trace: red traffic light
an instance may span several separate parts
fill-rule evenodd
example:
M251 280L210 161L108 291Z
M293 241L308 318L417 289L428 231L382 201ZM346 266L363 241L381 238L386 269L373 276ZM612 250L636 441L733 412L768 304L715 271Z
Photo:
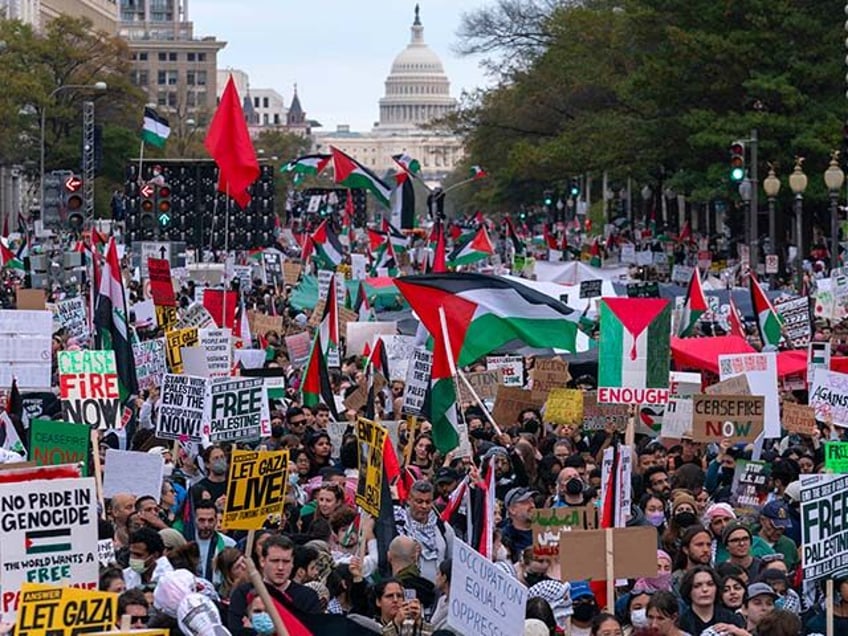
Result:
M73 211L81 209L83 206L83 200L81 196L77 194L75 194L68 197L66 206L68 211Z
M171 195L171 190L169 186L161 186L159 190L159 196L162 197L170 197Z
M731 144L730 149L730 154L732 159L741 158L744 162L745 148L744 143L740 141L736 141Z

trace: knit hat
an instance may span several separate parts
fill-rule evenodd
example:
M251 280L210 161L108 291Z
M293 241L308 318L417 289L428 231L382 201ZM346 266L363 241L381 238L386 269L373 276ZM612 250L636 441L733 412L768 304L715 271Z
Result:
M746 525L736 521L734 521L727 525L722 533L722 544L727 545L728 540L731 534L736 531L741 529L745 531L751 539L753 538L750 528Z
M708 526L715 518L724 517L728 517L734 520L737 518L736 514L732 507L729 504L721 502L722 503L714 503L708 507L703 517L704 526Z
M697 510L697 506L695 498L690 493L683 491L685 492L679 492L674 495L672 502L672 514L674 514L679 506L683 504L689 504L693 511Z

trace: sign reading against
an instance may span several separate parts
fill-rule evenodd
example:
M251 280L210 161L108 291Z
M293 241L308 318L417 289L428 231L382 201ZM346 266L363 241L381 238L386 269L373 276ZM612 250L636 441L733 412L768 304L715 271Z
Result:
M381 498L381 490L383 475L383 452L385 440L388 434L387 429L375 421L359 418L356 425L356 432L358 443L358 456L359 476L355 500L357 505L364 511L374 517L379 517Z
M156 424L156 436L162 439L196 442L202 442L202 426L205 407L207 380L201 377L165 374L163 379L158 418Z
M199 328L198 333L200 347L204 350L210 377L220 377L229 376L232 366L232 353L230 337L230 330L225 328Z
M764 431L764 400L763 396L695 395L693 399L693 421L692 431L694 440L704 442L719 442L723 439L731 439L734 443L743 441L752 442Z
M501 369L503 377L503 385L509 387L523 387L525 382L524 375L524 361L522 356L486 356L486 363L487 369Z
M30 441L29 456L38 466L68 464L80 464L83 476L87 475L88 461L88 447L91 436L89 428L85 425L53 420L32 419L30 423Z
M809 405L815 409L817 419L830 422L840 427L848 427L848 374L839 373L816 367L809 396Z
M178 374L183 373L184 367L181 349L191 347L197 346L199 340L197 327L185 327L187 328L176 329L166 332L166 348L168 365L172 373Z
M809 436L813 435L816 429L815 416L815 410L813 407L784 401L782 405L782 427L789 433L805 435Z
M524 621L527 596L527 588L514 577L459 539L455 539L451 574L452 592L448 615L448 626L460 634L524 634ZM653 564L656 570L656 558Z
M595 529L597 525L597 510L594 506L576 507L567 507L536 509L532 513L533 552L536 557L559 557L560 532L575 530Z
M825 442L824 446L825 464L826 471L836 474L844 474L848 473L848 442Z
M96 429L118 428L120 412L120 401L115 354L113 350L77 350L75 351L59 351L58 356L59 381L63 418L67 421L85 424Z
M21 601L15 629L16 636L75 636L79 634L111 630L120 620L118 613L118 594L87 589L79 589L71 587L63 587L34 583L25 583L22 587L20 594Z
M203 419L208 422L207 433L210 442L255 440L270 434L268 404L265 398L263 378L214 378L209 381L209 395L207 399L207 416Z
M608 422L614 423L618 431L625 431L629 417L629 407L625 404L612 404L598 403L597 398L597 393L593 391L584 392L583 399L583 412L582 427L585 432L592 431L603 430Z
M13 482L0 484L0 527L3 533L1 581L2 585L2 609L5 620L13 620L18 608L20 590L25 583L68 584L93 589L97 589L99 573L97 538L98 534L97 501L94 478L28 480L25 485Z
M233 450L231 459L226 501L223 516L223 527L232 530L261 530L269 516L282 515L285 501L288 467L288 451L251 451Z
M157 338L133 343L133 356L136 367L139 390L148 390L161 384L163 374L167 372L167 362L165 352L165 338Z
M762 353L719 355L719 362L720 379L724 381L733 376L745 375L752 395L765 397L764 414L765 419L764 434L766 438L780 438L780 413L778 397L777 376L777 354L774 352Z
M554 388L548 393L547 400L545 404L545 420L558 424L567 424L578 426L583 422L583 391L578 389Z
M402 412L415 415L422 415L426 394L430 381L433 353L423 348L418 348L414 352L408 366L403 398Z
M848 493L848 475L842 475L815 482L808 485L802 480L801 499L801 519L803 555L803 572L805 580L811 581L844 573L848 568L848 527L843 523Z

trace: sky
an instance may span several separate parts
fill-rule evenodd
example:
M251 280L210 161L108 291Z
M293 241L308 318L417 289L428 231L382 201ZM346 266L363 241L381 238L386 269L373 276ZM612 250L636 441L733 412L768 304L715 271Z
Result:
M416 0L247 0L237 3L230 0L189 0L189 18L194 24L194 37L213 35L228 43L218 56L218 69L234 68L247 71L253 88L273 88L283 96L286 105L290 105L294 82L307 118L319 121L324 126L318 131L333 132L338 124L350 124L351 130L368 131L379 117L378 101L384 94L384 84L394 58L409 42ZM425 41L441 59L451 83L451 95L458 99L463 90L486 86L490 83L479 65L480 58L459 57L453 50L458 41L456 34L462 14L492 4L494 0L419 0Z

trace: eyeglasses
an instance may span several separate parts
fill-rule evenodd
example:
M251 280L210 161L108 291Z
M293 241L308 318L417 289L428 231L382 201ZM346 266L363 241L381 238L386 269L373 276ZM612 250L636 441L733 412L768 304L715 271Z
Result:
M144 615L142 616L131 616L131 624L141 624L146 625L149 620L149 615Z
M296 421L292 420L288 422L290 426L301 426L305 425L305 420L300 420Z

